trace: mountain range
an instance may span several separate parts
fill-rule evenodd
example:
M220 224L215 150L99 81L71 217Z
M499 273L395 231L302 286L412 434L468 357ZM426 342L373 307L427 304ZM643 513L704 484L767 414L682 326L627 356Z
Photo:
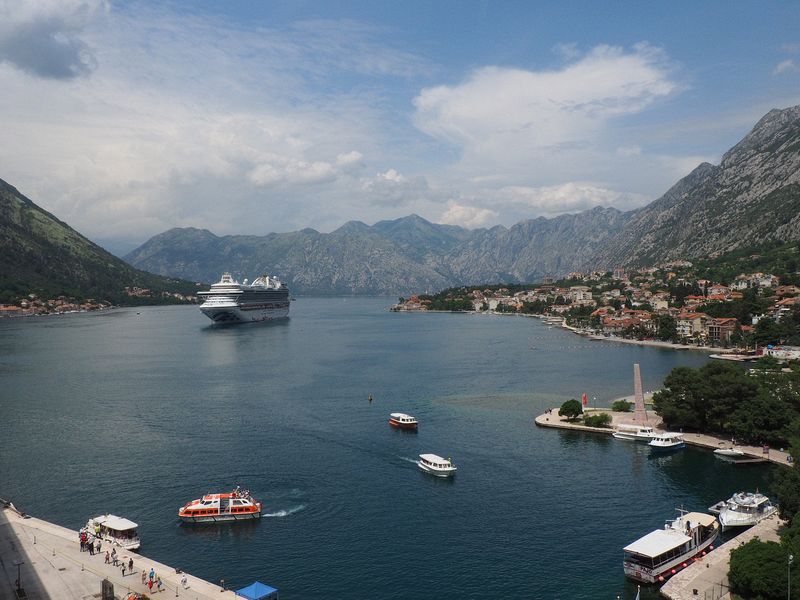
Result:
M770 240L800 240L800 106L768 112L741 141L725 153L719 166L703 163L648 206L628 212L598 207L580 213L521 221L509 228L501 226L472 230L432 223L416 215L369 225L354 220L330 233L321 233L311 229L263 236L217 236L206 230L179 227L155 236L124 258L133 265L152 272L202 281L215 281L223 271L251 277L265 270L284 279L295 293L351 294L383 294L432 291L451 286L495 282L524 282L577 270L649 265L669 259L702 257Z

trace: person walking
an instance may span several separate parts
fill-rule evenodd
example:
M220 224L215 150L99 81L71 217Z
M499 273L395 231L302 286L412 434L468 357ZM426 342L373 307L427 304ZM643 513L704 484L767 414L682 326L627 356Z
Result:
M152 582L154 580L155 576L154 568L151 567L149 574L149 578Z
M101 541L98 537L96 544L96 553L99 554L100 554L101 550Z
M180 582L182 586L184 589L188 589L188 580L186 575L184 572L181 577Z
M105 564L109 564L110 562L110 556L108 551L106 551L105 556Z
M159 575L157 578L157 584L158 590L159 592L163 591L164 587L163 583Z
M152 593L153 584L154 584L153 580L152 579L148 579L147 586L150 592Z
M145 585L147 580L147 571L144 569L142 569L141 574L141 581L142 585Z
M124 579L126 572L126 565L124 561L122 561L121 566L122 576Z
M134 565L132 557L129 559L128 566L128 570L132 575Z

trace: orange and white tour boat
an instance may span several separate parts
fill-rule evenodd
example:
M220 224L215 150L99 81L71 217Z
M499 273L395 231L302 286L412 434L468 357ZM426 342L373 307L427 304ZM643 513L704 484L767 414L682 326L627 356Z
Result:
M242 490L238 487L230 493L207 494L201 498L189 502L178 511L179 518L184 521L197 523L234 521L256 519L261 517L262 503L255 500L247 490Z
M394 427L402 429L415 430L418 428L418 423L417 419L410 415L403 413L391 413L390 415L389 424Z

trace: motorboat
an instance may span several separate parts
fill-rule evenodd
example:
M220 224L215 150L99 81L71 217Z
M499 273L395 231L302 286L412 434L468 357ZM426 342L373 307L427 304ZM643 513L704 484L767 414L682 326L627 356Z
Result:
M262 503L255 500L248 490L242 490L238 487L229 493L214 493L205 495L201 498L189 502L178 510L178 517L185 522L202 523L213 523L256 519L261 517Z
M125 518L110 514L106 514L89 519L86 525L86 531L87 535L94 539L115 544L127 550L134 551L140 549L140 540L137 529L138 524Z
M417 463L420 469L428 473L441 477L449 477L454 475L458 468L453 464L450 458L443 458L434 454L420 454Z
M714 516L709 514L679 510L679 517L666 523L663 529L656 530L640 538L624 548L623 570L627 577L645 583L653 583L662 582L712 550L720 530L720 525Z
M667 452L684 448L685 446L685 442L682 434L678 433L667 432L656 435L648 444L650 448L651 452Z
M619 424L617 429L613 434L614 438L623 440L648 443L657 435L655 430L651 427L625 424Z
M756 491L755 493L749 492L743 492L735 493L731 498L717 503L709 508L709 512L716 513L722 526L722 530L733 527L745 527L753 525L776 513L778 508L772 504L768 497Z
M729 448L721 448L714 450L714 454L719 457L729 460L741 458L745 457L745 452L733 446Z
M396 428L410 430L416 430L418 427L418 422L416 418L410 415L403 413L391 413L389 420L390 425Z

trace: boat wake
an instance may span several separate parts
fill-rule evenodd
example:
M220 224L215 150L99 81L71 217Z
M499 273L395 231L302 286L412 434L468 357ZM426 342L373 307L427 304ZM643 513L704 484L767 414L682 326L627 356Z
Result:
M398 458L402 459L401 460L417 465L418 461L418 459L415 459L407 457L402 456Z
M284 517L289 516L306 508L306 504L302 504L297 506L287 509L280 510L275 512L262 514L262 517L273 517L271 518Z

